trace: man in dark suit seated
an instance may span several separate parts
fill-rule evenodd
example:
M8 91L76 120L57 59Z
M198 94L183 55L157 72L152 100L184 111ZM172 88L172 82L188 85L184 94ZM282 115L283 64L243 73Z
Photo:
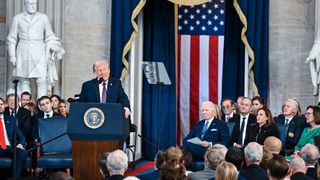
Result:
M311 144L307 144L301 148L300 153L300 157L304 160L307 167L307 170L306 175L312 178L317 179L317 170L316 165L318 161L319 155L319 151L317 147L315 145Z
M294 148L298 142L301 136L303 129L307 126L306 121L304 116L302 116L298 115L299 105L299 103L294 99L288 98L285 102L283 106L283 114L282 114L275 118L275 123L286 127L284 128L285 132L286 130L284 139L282 139L282 149L285 153L286 154L290 155L294 150Z
M235 107L234 102L230 99L223 99L221 102L221 108L223 112L223 114L221 120L223 120L228 123L229 122L235 122L235 119L240 117L239 116L239 115L234 112L235 111Z
M307 169L307 168L305 164L304 160L299 157L294 157L290 162L291 175L290 179L293 180L311 180L314 178L309 177L305 174Z
M230 140L228 128L226 123L214 117L215 111L214 104L210 101L202 103L202 112L203 120L197 122L188 135L184 139L182 148L185 149L191 153L193 160L204 160L204 155L208 147L218 143L223 145L228 146ZM187 140L198 138L199 142L198 144L192 143Z
M107 168L110 174L110 176L105 178L107 180L120 180L124 179L124 174L128 167L128 158L126 154L123 151L119 150L115 150L108 155L107 160Z
M234 130L232 136L231 144L238 147L242 147L249 143L249 139L248 136L250 127L256 124L256 116L252 114L250 114L252 106L252 102L250 98L246 97L243 97L241 100L239 110L240 112L240 116L235 117L234 120L236 124L235 125Z
M268 180L268 178L266 170L262 169L259 165L262 159L263 155L263 149L261 145L255 142L251 142L245 147L244 151L245 157L245 161L247 166L245 169L241 169L239 175L249 180L257 180L255 179L264 180Z
M267 166L268 170L267 169L269 180L280 180L289 179L290 174L290 170L289 165L285 158L283 156L276 154L274 154L271 160L270 159Z
M29 143L31 140L32 120L31 112L28 110L18 105L19 99L17 96L17 109L16 111L17 115L14 114L15 102L15 95L13 94L9 94L8 96L7 94L7 99L8 107L6 107L4 113L5 115L14 119L14 117L17 117L18 121L18 126L25 138L27 143Z
M7 115L3 114L4 110L4 102L2 98L0 96L0 157L8 157L13 158L13 154L14 148L12 147L13 143L14 131L14 118L10 118L10 116L5 116ZM24 148L25 142L25 138L19 128L17 126L16 130L17 140L16 150L17 155L16 170L15 176L20 176L25 164L27 154Z

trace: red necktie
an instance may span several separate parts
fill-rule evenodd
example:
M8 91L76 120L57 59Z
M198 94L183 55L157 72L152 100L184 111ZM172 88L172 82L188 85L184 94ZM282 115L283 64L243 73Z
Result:
M106 103L106 86L105 88L106 83L103 83L102 94L102 101L100 102L105 103Z
M2 118L0 118L0 146L4 151L7 147L6 146L5 138L4 129L2 121Z

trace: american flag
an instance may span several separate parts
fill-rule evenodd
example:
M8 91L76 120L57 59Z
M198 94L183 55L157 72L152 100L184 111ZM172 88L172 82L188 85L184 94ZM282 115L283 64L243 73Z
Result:
M201 103L205 101L212 101L214 104L220 102L221 98L222 73L223 61L224 28L225 10L225 0L209 0L209 2L195 6L179 6L178 19L178 71L177 83L178 85L178 123L180 130L178 127L178 141L187 135L196 122L201 119Z

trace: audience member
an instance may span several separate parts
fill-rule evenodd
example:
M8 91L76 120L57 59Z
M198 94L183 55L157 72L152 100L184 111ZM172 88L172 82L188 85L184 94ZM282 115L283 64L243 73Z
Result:
M107 168L107 160L109 153L107 152L105 153L103 153L99 159L99 162L100 172L104 179L110 176L109 172Z
M243 98L243 96L238 96L237 98L237 102L235 103L236 111L237 114L240 114L240 108L241 102Z
M216 176L215 175L217 166L221 164L224 161L226 152L224 148L217 148L209 147L205 154L205 159L204 163L205 167L204 170L191 173L188 175L188 179L192 180L205 179L209 179Z
M28 110L18 105L19 99L17 96L17 101L16 108L17 106L16 113L17 113L16 115L14 114L15 102L15 95L13 94L8 94L7 97L8 107L5 108L5 110L4 114L9 117L13 119L16 117L18 120L18 126L20 129L25 138L28 145L31 140L32 118L31 113L29 110Z
M21 107L25 107L25 105L31 102L32 96L28 91L24 91L20 96L21 100L20 98L20 103Z
M260 167L261 167L266 170L267 170L268 162L272 159L273 155L267 148L266 150L263 146L263 155L262 159L260 163Z
M317 179L317 172L316 165L318 161L319 157L319 151L317 147L315 145L311 144L306 144L305 146L301 148L300 153L300 157L304 160L307 167L307 170L306 175L312 178Z
M306 115L307 123L311 125L311 127L308 127L304 129L300 138L300 139L295 147L295 152L299 151L301 148L302 147L308 143L314 143L314 137L316 136L320 136L320 107L316 106L308 106L307 108Z
M147 174L139 175L136 177L142 180L148 180L155 179L159 179L160 175L160 173L161 167L165 160L165 153L162 151L160 149L157 153L154 162L155 160L155 171L152 172Z
M34 115L39 113L39 110L36 104L32 102L28 102L30 103L25 104L24 108L30 111L31 112L31 116L35 116Z
M230 147L229 147L227 152L225 158L226 161L231 163L236 166L236 167L239 172L242 167L244 162L244 153L242 149L238 147L234 146Z
M6 157L13 158L14 148L13 146L12 148L14 135L13 136L14 130L14 123L15 125L14 119L11 118L5 114L4 113L4 102L2 98L0 96L0 157ZM25 142L25 138L19 128L18 126L16 129L17 142L16 149L16 169L15 174L18 178L20 176L25 164L27 153L24 148ZM13 170L12 173L13 175Z
M293 180L312 180L312 178L307 176L306 174L307 168L305 164L304 160L298 157L294 157L290 162L291 175L290 179Z
M248 134L249 142L257 142L262 145L266 138L270 136L273 136L278 137L278 131L276 127L271 113L269 109L265 107L263 107L257 110L256 122L258 122L256 124L252 124L249 128Z
M73 180L73 177L65 172L61 171L57 171L59 172L54 173L52 177L49 179L54 180Z
M236 116L240 116L233 111L235 111L235 107L234 102L230 99L223 99L221 102L221 108L223 112L223 114L221 118L221 120L222 120L226 122L235 122L235 120L234 120Z
M215 180L237 180L238 178L238 173L237 168L231 163L227 162L223 162L217 167L216 171Z
M285 101L283 108L283 114L282 114L275 118L275 122L286 127L285 129L286 133L282 143L282 148L286 153L284 154L291 154L294 150L294 148L298 142L301 136L303 130L306 125L305 118L302 117L297 114L298 113L299 105L297 101L293 99L289 99Z
M207 102L202 103L202 115L204 120L197 122L188 135L184 138L182 147L191 153L192 155L193 160L200 161L198 160L203 160L203 156L206 152L207 148L217 143L223 144L224 145L228 145L230 139L227 125L225 122L215 118L214 115L215 110L214 105L212 102L209 101ZM198 138L201 141L200 144L195 144L191 142L187 141L194 138Z
M59 105L60 100L61 102L61 97L55 94L51 96L50 99L50 100L52 104L52 108L54 112L58 113Z
M235 119L235 123L234 132L232 136L232 144L239 147L243 147L244 146L250 142L249 135L249 127L256 123L256 116L251 114L250 113L252 105L251 99L247 97L243 97L240 104L240 115L239 117Z
M128 167L128 158L126 154L123 151L119 150L115 150L108 155L107 160L107 168L110 174L110 177L104 178L107 180L117 180L124 179L124 174Z
M280 180L289 179L290 174L290 170L289 165L285 158L283 156L275 154L270 160L268 163L267 167L268 171L267 169L269 180Z
M186 172L186 170L182 162L182 156L183 156L182 152L179 148L175 147L170 147L172 148L167 149L165 153L165 160L161 167L160 174L160 180L181 180L179 179L185 180L187 179Z
M258 109L259 109L265 106L265 103L263 98L259 96L256 96L252 98L252 105L253 103L252 109L252 113L256 115Z
M266 180L268 179L266 170L262 169L259 165L262 159L263 155L263 150L261 145L255 142L251 142L245 147L244 151L245 157L245 161L247 166L245 169L241 169L240 172L240 176L241 176L248 179L249 180L255 180L257 179L262 180Z
M264 148L269 150L272 154L280 154L280 152L282 148L282 144L279 138L272 136L270 136L266 138L263 145Z
M193 161L191 153L184 149L182 149L183 156L182 157L182 162L184 165L186 169L186 175L187 177L189 173L192 173L193 163Z
M214 117L217 119L221 120L222 117L220 108L219 107L217 104L214 104L214 109L215 109L214 113Z
M61 116L66 117L68 117L68 112L69 114L68 109L67 105L68 107L68 102L63 99L59 102L58 108L58 112Z

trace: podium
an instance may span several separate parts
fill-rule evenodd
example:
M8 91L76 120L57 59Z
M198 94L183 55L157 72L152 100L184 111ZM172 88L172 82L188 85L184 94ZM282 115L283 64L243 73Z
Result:
M67 128L68 135L72 142L73 172L74 180L89 179L102 179L102 175L100 174L98 160L101 155L106 152L110 152L122 148L123 142L127 137L129 133L129 122L125 119L124 112L122 105L117 103L71 103L69 116L68 129Z

